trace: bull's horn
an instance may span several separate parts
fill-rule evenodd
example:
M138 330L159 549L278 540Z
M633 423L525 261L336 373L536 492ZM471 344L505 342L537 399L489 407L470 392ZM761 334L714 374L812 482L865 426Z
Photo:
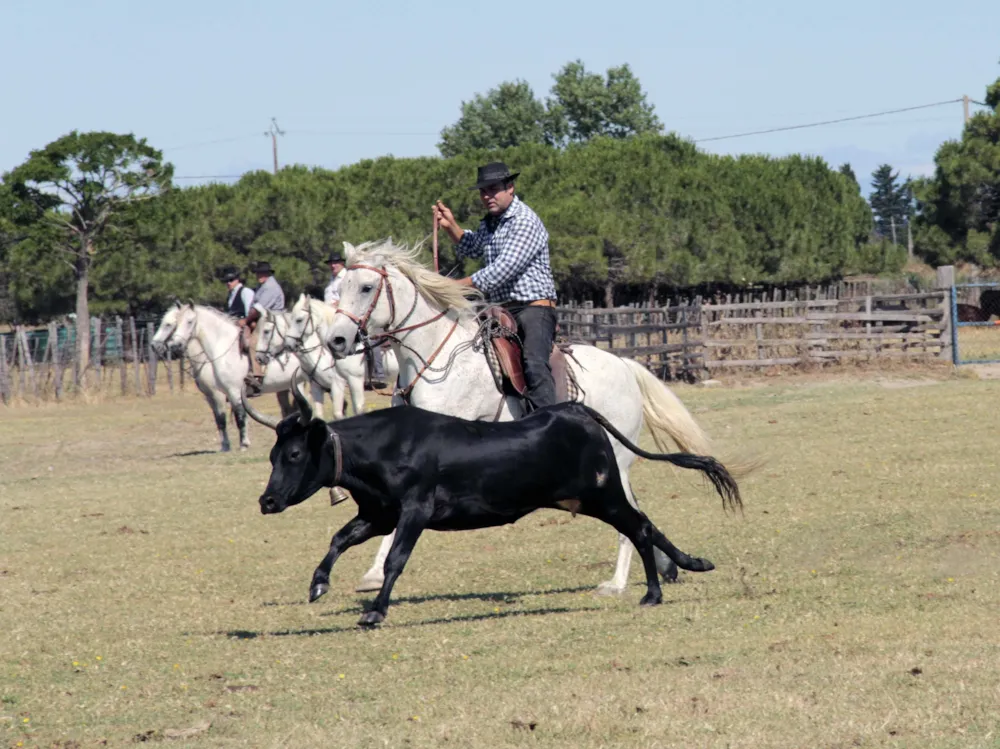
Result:
M312 419L312 408L311 404L299 387L298 377L300 370L298 368L292 378L291 392L301 413L301 420L303 424L308 424Z
M245 382L241 387L241 398L242 404L246 412L255 420L263 425L275 430L280 420L275 417L271 417L261 413L254 408L247 399Z

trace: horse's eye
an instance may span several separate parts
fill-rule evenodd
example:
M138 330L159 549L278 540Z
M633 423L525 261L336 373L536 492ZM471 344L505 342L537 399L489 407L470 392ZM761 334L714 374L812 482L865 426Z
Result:
M373 286L370 284L366 284L362 286L361 291L363 293L369 293L373 290Z

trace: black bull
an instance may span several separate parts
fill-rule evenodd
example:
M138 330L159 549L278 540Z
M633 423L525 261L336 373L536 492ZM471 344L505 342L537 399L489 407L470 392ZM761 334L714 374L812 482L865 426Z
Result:
M333 536L329 551L316 569L310 585L309 601L315 601L329 590L331 568L342 552L375 536L397 532L385 563L384 585L359 623L372 626L385 620L391 591L423 530L451 531L482 528L511 523L539 508L559 509L600 519L630 539L643 561L648 589L640 604L653 605L663 601L652 549L659 548L682 569L706 572L715 568L709 560L692 557L676 548L640 511L630 505L623 490L610 439L604 429L639 456L704 472L722 497L724 508L742 507L739 488L727 469L713 458L684 453L650 454L630 442L599 413L581 404L565 403L539 410L519 420L497 423L470 421L406 405L380 410L329 423L311 417L308 405L300 400L303 416L292 415L277 423L247 407L253 417L276 428L277 441L269 454L273 472L259 501L262 514L278 513L309 498L322 487L341 486L349 490L358 507L357 515Z

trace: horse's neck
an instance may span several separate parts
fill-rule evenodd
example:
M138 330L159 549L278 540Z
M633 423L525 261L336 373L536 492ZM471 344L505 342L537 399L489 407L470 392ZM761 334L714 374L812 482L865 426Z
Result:
M214 362L229 356L238 356L240 352L237 343L239 336L239 328L235 325L219 319L206 312L198 312L195 336L200 343L207 357Z
M435 369L434 379L442 384L453 374L439 371L447 366L453 351L462 344L469 345L479 328L474 318L460 317L456 327L456 310L430 322L419 324L441 314L441 309L428 303L422 296L418 296L413 313L408 320L403 323L403 327L417 326L398 335L398 343L394 340L392 345L396 355L401 376L405 373L407 381L401 385L410 384L417 374L424 370L427 362ZM419 406L420 394L427 383L426 374L413 383L412 402Z

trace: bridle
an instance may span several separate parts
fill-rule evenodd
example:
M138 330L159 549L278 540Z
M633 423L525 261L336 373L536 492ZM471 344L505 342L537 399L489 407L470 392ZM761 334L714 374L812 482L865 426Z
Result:
M365 313L360 317L339 306L335 314L343 314L356 323L361 341L365 348L369 349L386 341L391 341L406 348L423 361L423 365L417 374L405 388L397 389L396 393L406 401L413 388L432 364L458 326L459 321L457 317L448 333L430 357L426 360L417 352L399 339L398 334L412 331L428 325L444 317L448 310L443 310L425 321L407 326L403 326L415 311L419 295L416 284L411 281L414 286L413 302L406 315L402 318L400 327L394 328L396 313L395 297L388 272L384 266L380 268L360 263L347 266L345 272L362 269L372 271L379 275L380 279L371 303ZM390 310L390 320L382 334L376 335L374 344L367 330L368 323L381 297L384 286Z

